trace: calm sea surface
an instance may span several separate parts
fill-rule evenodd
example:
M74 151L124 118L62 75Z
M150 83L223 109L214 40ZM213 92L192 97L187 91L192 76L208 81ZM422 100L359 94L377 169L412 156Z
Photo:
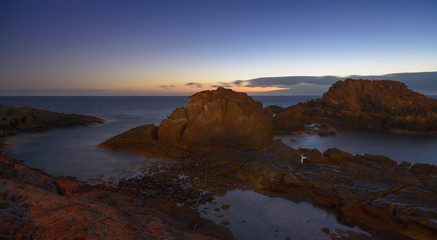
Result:
M152 123L157 125L177 107L184 107L189 97L166 97L0 97L0 104L19 107L27 105L37 108L66 113L76 113L97 116L106 120L105 124L96 126L54 130L42 133L17 135L6 140L11 146L8 153L11 157L25 161L26 165L40 169L52 175L69 175L84 180L113 176L128 176L137 174L141 166L153 162L166 160L133 155L97 148L98 144L119 133L140 125ZM231 223L229 227L239 239L272 238L276 235L281 239L288 237L295 239L307 239L311 238L330 239L321 231L321 227L337 228L347 231L361 232L355 227L348 227L338 222L334 215L328 213L307 203L298 203L280 198L269 197L250 191L240 191L234 190L216 198L219 204L226 203L231 205L231 209L217 213L212 210L215 206L205 205L201 210L202 215L218 223L226 220ZM423 162L437 164L437 137L367 132L339 132L337 137L323 137L307 135L283 136L277 137L285 143L294 147L309 147L324 150L331 147L336 147L352 153L367 153L385 155L397 161ZM278 105L286 107L315 97L291 96L266 97L253 97L265 105Z

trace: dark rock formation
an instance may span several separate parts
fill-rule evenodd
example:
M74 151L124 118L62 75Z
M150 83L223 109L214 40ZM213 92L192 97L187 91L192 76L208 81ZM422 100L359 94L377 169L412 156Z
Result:
M312 202L334 211L345 221L370 228L372 233L383 231L394 239L434 239L437 234L437 192L434 187L437 174L436 166L417 164L410 167L408 163L399 164L386 157L367 154L363 155L353 155L337 149L330 149L322 153L316 149L296 150L278 141L272 141L271 128L272 113L245 95L221 88L214 91L205 91L192 96L186 108L176 109L158 128L152 125L145 125L121 134L104 142L102 146L114 149L124 149L188 160L180 166L175 167L169 171L169 178L181 174L189 178L193 186L215 192L224 192L233 188L250 189L283 193L287 197ZM296 106L303 111L286 110L276 116L292 113L294 123L306 124L309 106L314 106L317 111L322 111L320 99ZM331 124L333 117L328 114L325 120ZM318 128L323 130L330 129L321 123ZM324 119L323 113L310 113L323 116L315 119ZM346 83L354 85L354 81L347 79ZM370 110L358 112L367 114ZM336 85L332 89L341 88Z
M268 109L274 114L276 114L285 110L286 108L276 105L271 105L265 108Z
M214 91L203 91L195 94L189 98L186 108L178 108L165 120L161 122L158 132L158 141L176 145L180 145L190 147L232 147L236 148L247 147L257 147L270 141L272 137L272 118L268 111L264 110L260 102L255 101L244 93L235 92L229 89L222 88L218 88Z
M328 125L337 129L354 128L370 129L387 131L416 132L424 133L437 132L437 100L425 96L408 89L404 83L386 80L359 80L347 79L344 81L339 81L333 84L321 99L316 99L290 107L276 115L274 119L274 132L277 134L285 134L305 132L305 125L316 123Z
M232 233L224 227L219 226L208 220L202 219L195 210L184 207L178 207L173 203L156 199L146 199L125 188L114 188L102 186L91 186L72 178L50 176L39 170L24 166L20 161L0 157L0 238L5 239L234 239Z
M99 145L107 148L131 150L160 155L179 156L199 150L204 150L210 148L231 148L235 149L256 148L268 144L272 139L272 115L270 111L263 108L261 103L254 100L246 94L237 92L219 87L213 91L203 91L195 94L189 98L186 108L178 108L171 113L166 119L162 121L159 127L148 125L138 127L116 136Z
M369 230L370 234L385 235L380 239L434 239L437 235L437 193L436 189L437 167L432 165L416 164L409 168L403 163L398 165L395 161L383 156L369 155L353 155L337 149L329 149L323 153L313 149L300 152L284 145L279 141L275 141L269 148L246 152L231 151L218 153L213 151L196 156L194 161L188 163L180 168L173 169L171 174L183 174L196 182L196 186L215 192L225 192L230 189L236 188L257 190L264 194L283 193L280 196L301 201L309 201L336 213L345 222L359 225ZM305 158L301 159L300 154L304 154Z
M49 129L62 127L85 126L94 124L103 123L102 119L95 117L76 114L68 114L52 112L38 109L34 109L29 106L18 108L2 105L0 103L0 139L4 137L22 132L35 132L44 131Z

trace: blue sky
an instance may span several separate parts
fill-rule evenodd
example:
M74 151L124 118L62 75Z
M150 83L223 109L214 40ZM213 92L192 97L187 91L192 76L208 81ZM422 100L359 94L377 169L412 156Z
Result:
M263 77L290 76L318 76L379 75L392 73L437 71L437 1L222 1L205 0L201 1L113 1L107 0L43 1L5 0L0 2L0 93L43 94L101 94L122 95L137 94L142 95L190 93L218 85L228 85L237 90L255 92L278 90L280 86L274 85L262 86L229 85L237 80L248 80Z

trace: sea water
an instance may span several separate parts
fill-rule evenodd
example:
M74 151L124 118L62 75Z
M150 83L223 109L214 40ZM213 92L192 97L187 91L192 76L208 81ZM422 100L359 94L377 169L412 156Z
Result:
M157 125L177 107L184 107L189 97L162 97L0 97L0 104L18 107L29 105L36 108L59 112L91 115L105 119L105 124L88 127L80 127L54 130L40 133L22 134L6 139L11 146L7 153L13 158L23 160L26 165L40 169L52 175L70 175L82 180L119 176L133 176L138 173L141 166L158 161L170 161L162 159L146 157L99 148L98 144L115 135L140 125L151 123ZM329 239L329 235L322 232L322 227L328 227L333 231L354 233L362 231L357 228L341 224L334 215L305 202L295 202L281 198L268 196L251 191L234 190L217 197L217 203L201 206L200 211L203 216L219 223L227 221L231 224L226 227L231 229L238 239L273 239L277 236L279 240L288 237L292 239ZM365 153L386 155L398 161L423 162L437 164L437 137L368 132L350 132L340 131L336 137L322 137L311 135L277 136L285 143L295 147L309 147L324 150L331 147L336 147L349 152L361 154ZM275 105L285 107L314 98L309 96L284 96L266 97L253 97L262 102L264 106ZM229 204L231 208L217 212L213 210L225 203Z

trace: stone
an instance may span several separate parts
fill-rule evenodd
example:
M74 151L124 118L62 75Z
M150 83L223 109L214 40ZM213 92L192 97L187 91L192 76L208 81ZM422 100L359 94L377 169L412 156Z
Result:
M223 204L221 208L224 210L230 209L228 208L230 207L229 204Z

